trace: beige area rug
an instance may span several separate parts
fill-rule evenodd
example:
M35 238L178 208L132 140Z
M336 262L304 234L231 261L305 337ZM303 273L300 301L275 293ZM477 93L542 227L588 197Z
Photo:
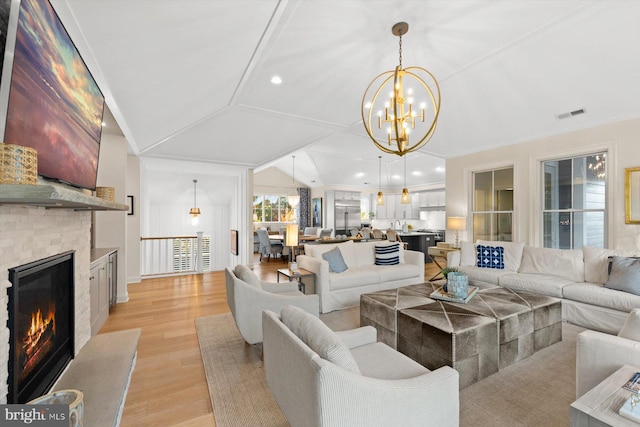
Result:
M575 399L575 346L577 333L585 329L569 324L563 324L563 341L536 353L532 356L460 391L460 426L483 426L498 427L507 426L569 426L569 406ZM288 425L272 396L267 386L261 359L262 345L247 345L237 330L231 314L197 318L195 322L217 427L236 426L284 426ZM321 315L322 320L335 330L350 329L359 325L359 308L354 308Z

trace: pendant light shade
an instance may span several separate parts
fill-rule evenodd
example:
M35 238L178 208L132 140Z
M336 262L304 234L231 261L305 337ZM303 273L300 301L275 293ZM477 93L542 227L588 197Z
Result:
M196 190L197 180L194 179L193 181L194 185L194 207L191 208L189 212L189 214L193 216L195 218L199 215L201 214L201 210L197 207L196 198Z
M380 205L384 205L384 197L383 193L381 189L381 160L382 156L378 156L379 160L379 190L377 196L377 205L382 206Z
M406 183L406 155L404 158L404 187L402 191L401 200L401 204L409 204L411 203L411 199L409 193Z

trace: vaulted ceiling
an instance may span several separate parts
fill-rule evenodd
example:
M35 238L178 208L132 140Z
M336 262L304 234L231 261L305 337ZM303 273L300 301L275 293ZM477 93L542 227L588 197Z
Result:
M640 116L640 1L521 0L436 1L336 0L127 0L51 0L101 88L114 117L136 155L241 165L260 169L273 166L291 174L291 154L296 154L296 179L310 186L349 185L378 187L378 151L364 133L360 115L361 96L373 77L397 65L398 39L390 33L393 23L408 21L409 33L403 37L403 65L420 65L435 74L443 93L440 119L434 137L422 150L407 157L407 185L414 186L443 182L445 158ZM399 157L383 155L382 188L402 187L403 162ZM580 109L586 113L560 120L555 116ZM269 82L275 74L284 80L279 86Z

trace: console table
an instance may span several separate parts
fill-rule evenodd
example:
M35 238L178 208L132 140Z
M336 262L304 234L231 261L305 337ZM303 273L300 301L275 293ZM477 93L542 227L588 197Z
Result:
M311 294L315 293L316 282L315 275L313 272L300 268L294 272L288 268L277 269L277 282L280 283L280 275L286 276L290 282L296 280L298 283L299 290L303 293L307 294L306 290L306 286L302 279L306 278L313 278L313 287L310 291Z
M427 252L433 262L437 265L439 269L437 273L432 277L428 281L432 281L444 278L443 277L440 271L444 268L437 260L437 258L444 259L444 265L446 265L447 256L449 252L455 252L461 250L458 248L448 248L433 246L428 248Z

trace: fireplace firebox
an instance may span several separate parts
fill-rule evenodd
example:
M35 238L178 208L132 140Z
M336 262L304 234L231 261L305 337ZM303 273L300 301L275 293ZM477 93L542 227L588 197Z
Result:
M70 251L13 268L9 269L9 279L12 285L8 290L10 346L8 373L9 374L7 403L24 403L46 393L60 375L73 357L74 349L74 251Z

